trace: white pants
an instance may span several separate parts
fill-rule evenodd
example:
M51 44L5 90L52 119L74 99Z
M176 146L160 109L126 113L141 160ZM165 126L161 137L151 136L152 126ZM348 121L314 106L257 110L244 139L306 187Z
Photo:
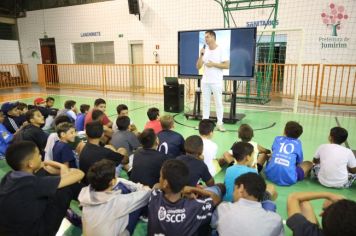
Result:
M222 126L223 122L223 111L222 94L223 84L221 83L203 83L201 84L203 103L203 119L209 119L210 113L210 107L211 93L213 93L215 105L216 106L217 124Z

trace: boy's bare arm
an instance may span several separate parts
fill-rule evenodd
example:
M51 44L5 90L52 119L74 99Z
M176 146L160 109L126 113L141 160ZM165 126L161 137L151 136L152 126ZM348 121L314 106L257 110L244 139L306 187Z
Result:
M344 196L327 192L296 192L298 193L293 193L288 196L287 205L288 217L290 217L295 214L298 213L302 213L300 205L302 202L307 201L318 199L326 199L332 201L330 202L335 202L339 200L344 199Z
M206 197L208 197L212 198L213 202L213 203L215 206L219 204L221 202L221 198L216 194L214 193L201 188L193 187L189 186L185 186L183 190L183 194L187 194L187 195L192 193L195 194Z
M44 163L44 167L46 170L50 170L50 173L54 174L55 173L59 174L61 178L58 188L62 188L80 181L84 176L84 174L81 170L73 168L69 169L66 165L53 161L45 161Z

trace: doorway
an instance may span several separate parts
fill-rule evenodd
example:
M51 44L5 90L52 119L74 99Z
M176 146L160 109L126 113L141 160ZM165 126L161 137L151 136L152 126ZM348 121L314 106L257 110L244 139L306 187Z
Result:
M145 87L144 86L144 71L143 62L144 64L143 57L143 43L140 41L134 41L136 42L131 42L129 43L130 65L131 63L130 70L130 85L133 89L137 89Z
M45 76L45 79L46 83L53 84L58 84L59 82L58 74L57 61L56 53L55 40L54 38L42 38L44 39L40 39L41 55L42 60L42 64L50 64L44 67Z

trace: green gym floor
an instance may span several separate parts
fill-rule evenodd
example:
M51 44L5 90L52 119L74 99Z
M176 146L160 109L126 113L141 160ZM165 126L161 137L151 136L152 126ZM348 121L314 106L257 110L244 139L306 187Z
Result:
M218 144L218 157L220 157L224 151L228 150L237 138L236 131L240 124L245 123L249 124L255 130L254 135L254 140L262 146L270 149L275 136L282 135L285 123L291 120L299 122L303 127L304 131L300 139L303 145L304 160L312 160L315 151L319 145L327 142L328 135L330 128L339 125L347 129L349 132L348 144L351 149L356 149L356 136L354 133L356 130L356 116L341 117L337 112L326 115L301 113L297 114L290 112L268 111L254 107L248 107L240 108L237 103L238 113L244 113L246 116L243 120L235 124L225 124L225 128L229 131L223 133L219 132L215 132L212 140ZM156 107L160 109L161 115L164 114L162 98L156 99L149 99L132 96L122 99L117 99L109 96L105 98L107 102L107 114L113 121L116 117L116 106L121 103L126 104L129 108L129 116L139 129L142 130L147 119L146 112L149 107ZM285 221L287 217L286 204L287 197L290 193L302 191L327 191L341 194L350 199L356 200L356 183L349 189L335 189L323 187L315 181L308 179L289 187L276 187L279 195L277 201L277 211ZM193 128L198 125L198 121L194 120L187 120L183 114L177 114L174 119L179 123L175 123L175 130L181 133L185 138L194 134L198 134L198 131ZM55 106L61 108L65 100L72 99L77 101L77 107L84 103L92 106L95 99L94 95L82 96L73 96L49 94L45 94L42 96L51 95L56 99ZM58 235L69 235L67 236L81 235L81 230L75 227L70 225L64 222ZM140 222L137 227L134 235L138 236L142 235L146 235L146 223ZM10 170L5 161L0 161L0 177ZM316 201L311 204L314 206L316 214L320 214L322 201ZM224 169L214 177L216 182L224 182ZM38 96L35 96L20 100L29 104L32 104L33 99ZM75 210L79 212L77 203L70 204ZM291 235L291 231L286 227L286 235Z

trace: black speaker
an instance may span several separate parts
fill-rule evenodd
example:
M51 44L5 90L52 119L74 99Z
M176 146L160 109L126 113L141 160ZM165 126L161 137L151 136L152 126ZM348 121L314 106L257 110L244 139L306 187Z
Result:
M183 111L184 109L184 84L181 84L177 86L168 85L164 85L164 111L178 113Z
M134 15L140 14L139 4L139 0L128 0L129 12L131 14L136 14Z

